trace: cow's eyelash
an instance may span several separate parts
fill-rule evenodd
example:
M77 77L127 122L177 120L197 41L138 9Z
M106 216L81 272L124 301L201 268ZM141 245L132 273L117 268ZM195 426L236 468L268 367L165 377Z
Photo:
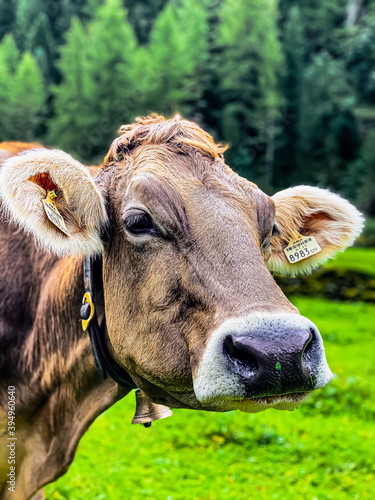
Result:
M272 230L272 236L271 234L272 238L274 236L278 236L280 235L280 231L277 224L275 223Z
M134 236L151 235L157 235L158 232L157 228L149 214L143 211L137 211L139 212L132 213L125 218L124 225L127 231Z
M272 237L280 235L280 232L278 227L276 223L273 226L271 234L264 240L262 246L263 248L267 248L270 247Z

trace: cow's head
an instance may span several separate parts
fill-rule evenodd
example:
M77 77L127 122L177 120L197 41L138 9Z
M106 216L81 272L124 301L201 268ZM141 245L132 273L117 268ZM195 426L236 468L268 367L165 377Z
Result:
M325 385L331 378L319 332L313 323L298 312L277 286L268 269L292 275L309 271L334 254L352 244L362 227L362 216L351 204L329 191L307 186L298 186L278 193L271 198L250 182L234 173L224 162L221 149L208 134L191 122L158 118L144 120L123 129L123 135L115 140L96 179L83 166L61 151L36 150L8 160L0 170L0 192L5 205L18 223L31 232L44 247L62 255L102 253L106 316L111 351L117 362L129 372L138 386L155 401L171 406L225 411L235 409L253 413L267 408L292 409L311 391ZM57 206L64 219L70 238L47 219L42 202L49 185L58 188ZM310 256L301 260L297 246L289 263L284 250L302 237L314 237L321 250Z

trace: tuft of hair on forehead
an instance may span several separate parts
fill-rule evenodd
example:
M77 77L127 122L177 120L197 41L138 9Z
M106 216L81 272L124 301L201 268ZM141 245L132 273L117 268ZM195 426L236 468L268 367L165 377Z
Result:
M198 151L205 156L223 161L223 154L227 147L215 143L211 135L206 132L193 122L184 120L178 115L171 119L166 119L162 116L157 115L147 116L148 117L137 118L135 123L127 125L123 125L120 129L121 136L114 140L109 151L104 160L104 165L114 162L120 161L127 155L140 146L147 145L165 145L174 150L183 144L190 146Z

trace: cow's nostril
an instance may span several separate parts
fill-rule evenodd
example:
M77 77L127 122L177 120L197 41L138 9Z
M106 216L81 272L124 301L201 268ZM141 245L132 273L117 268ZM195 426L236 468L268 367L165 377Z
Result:
M309 337L306 342L303 349L302 354L302 359L303 361L311 359L310 358L310 354L314 347L316 342L316 336L315 332L313 328L310 328L309 335Z
M234 366L232 367L232 371L237 371L244 375L249 372L255 372L259 369L258 363L255 357L249 350L248 346L238 342L234 342L232 335L228 335L224 340L224 354L229 357Z

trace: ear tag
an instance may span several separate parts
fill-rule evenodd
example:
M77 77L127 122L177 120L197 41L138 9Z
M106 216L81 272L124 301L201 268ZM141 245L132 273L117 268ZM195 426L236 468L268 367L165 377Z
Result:
M53 190L48 190L46 199L42 200L46 214L48 218L56 227L62 231L65 235L70 236L65 224L64 220L57 208L55 202L55 198L57 198L57 191Z
M288 260L292 264L297 263L321 251L321 249L315 238L312 236L300 236L297 240L291 241L288 245L284 250L284 252Z

